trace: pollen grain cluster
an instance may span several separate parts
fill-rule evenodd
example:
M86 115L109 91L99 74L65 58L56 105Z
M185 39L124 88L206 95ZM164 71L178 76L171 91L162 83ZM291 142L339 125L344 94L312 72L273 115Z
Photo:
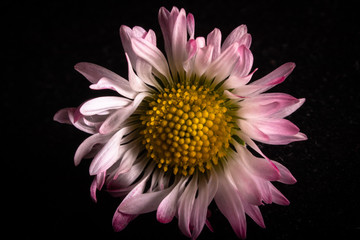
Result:
M162 168L166 172L170 170L175 174L191 175L197 170L203 173L218 164L219 159L225 156L227 150L231 139L232 123L232 118L228 111L226 100L216 92L203 87L190 86L178 85L170 89L166 88L162 93L155 94L148 104L148 109L144 115L140 117L144 129L140 132L143 136L143 142L150 158L157 163L158 168Z

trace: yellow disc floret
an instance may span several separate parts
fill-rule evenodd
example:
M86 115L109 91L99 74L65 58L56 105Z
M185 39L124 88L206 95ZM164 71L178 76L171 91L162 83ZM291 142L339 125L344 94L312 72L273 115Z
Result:
M143 136L143 142L150 158L157 163L158 168L162 168L165 172L171 169L174 174L192 175L195 171L199 171L203 173L219 163L219 159L223 158L229 147L229 143L231 139L232 123L232 118L226 106L225 99L216 92L203 87L189 86L179 85L170 89L165 88L163 92L153 96L148 105L148 109L144 115L140 117L144 129L140 132Z

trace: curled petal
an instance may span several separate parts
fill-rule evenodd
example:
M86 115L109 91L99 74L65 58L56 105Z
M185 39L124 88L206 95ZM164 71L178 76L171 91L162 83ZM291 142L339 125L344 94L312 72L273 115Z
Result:
M55 114L53 119L58 122L63 123L70 124L74 125L78 129L87 133L93 134L97 133L97 128L92 124L87 122L83 115L79 112L77 108L65 108L60 110Z
M101 189L104 184L105 180L106 172L103 172L99 174L94 178L90 188L90 193L92 198L94 202L97 202L96 194L96 190L101 190Z
M168 195L172 188L167 188L167 189L159 191L140 194L137 194L137 195L130 198L124 200L120 205L118 209L120 212L128 214L142 214L144 213L151 212L157 209L161 201Z
M128 98L132 99L136 94L136 92L132 90L130 86L128 81L111 71L105 68L98 65L92 63L82 62L77 64L76 64L74 68L90 81L92 83L96 85L99 81L100 79L105 78L109 79L108 83L112 83L110 84L114 86L110 89L115 89L122 95Z

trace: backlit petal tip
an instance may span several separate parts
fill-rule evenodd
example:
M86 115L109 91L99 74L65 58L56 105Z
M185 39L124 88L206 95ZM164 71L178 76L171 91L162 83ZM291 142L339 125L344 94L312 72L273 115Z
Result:
M62 109L56 112L56 113L53 118L53 120L58 122L61 123L72 124L71 119L70 121L68 112L70 111L74 111L74 108L66 108Z
M122 213L118 211L115 211L112 222L113 228L115 232L119 232L123 230L123 229L127 227L127 226L133 219L137 217L137 215L131 215Z

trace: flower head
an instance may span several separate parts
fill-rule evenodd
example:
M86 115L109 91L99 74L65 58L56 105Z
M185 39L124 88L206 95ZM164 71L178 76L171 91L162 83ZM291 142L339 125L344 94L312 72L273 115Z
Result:
M96 176L90 188L92 197L96 202L96 191L106 186L106 190L115 196L123 198L113 217L113 227L117 231L124 229L131 220L143 213L156 211L157 220L165 224L177 217L180 230L188 237L197 238L205 225L212 229L207 219L208 207L214 198L218 207L228 220L237 235L243 239L246 234L246 213L260 226L265 227L263 219L258 206L266 203L289 204L288 200L272 185L271 180L291 184L297 182L287 168L265 156L253 140L269 144L287 144L291 142L305 140L306 136L292 123L284 118L299 108L305 101L283 93L263 93L286 79L295 67L295 63L286 63L264 77L249 83L256 68L252 73L253 56L250 50L251 38L245 25L238 26L222 42L220 29L215 29L205 37L195 37L194 16L174 7L171 12L162 7L159 12L159 20L164 38L166 57L156 46L155 32L137 26L132 29L121 25L120 34L128 63L128 80L98 65L82 62L74 67L92 83L91 89L111 89L118 92L119 96L98 97L85 102L77 108L65 108L56 113L54 119L62 123L69 123L91 135L78 148L75 154L75 164L78 165L83 158L93 158L90 167L90 174ZM257 152L258 156L251 154L249 148Z

